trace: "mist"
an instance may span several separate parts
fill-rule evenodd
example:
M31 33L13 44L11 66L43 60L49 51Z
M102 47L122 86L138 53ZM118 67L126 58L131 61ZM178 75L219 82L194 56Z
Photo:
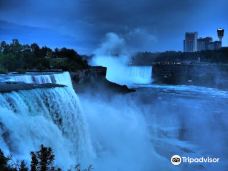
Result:
M111 98L105 98L98 95L93 96L86 94L81 94L80 97L88 123L91 136L92 143L94 148L97 155L97 158L94 163L94 168L97 170L108 170L112 171L117 170L133 170L138 171L142 170L144 171L163 170L169 168L171 169L166 159L156 153L153 146L151 141L152 137L148 128L148 124L143 114L142 106L139 104L137 104L123 96L115 95ZM86 106L90 106L89 108Z
M228 96L227 92L222 90L197 86L183 85L170 86L166 85L157 85L152 83L153 75L146 76L151 79L146 83L142 72L138 74L134 73L132 78L128 71L135 67L129 65L130 61L130 55L125 51L127 47L125 39L114 33L109 33L99 48L95 50L95 55L91 62L94 65L101 65L107 67L107 79L111 81L134 87L138 87L136 93L132 93L127 95L118 95L114 94L110 95L106 89L102 89L102 96L98 92L93 94L85 93L79 94L85 114L87 118L93 146L94 146L97 156L95 167L99 170L144 170L157 171L168 170L173 171L182 170L186 171L199 170L211 171L218 170L225 171L228 164L228 157L226 144L228 141L226 134L228 130L226 123L227 118L226 114L228 109L225 104L228 102ZM173 167L169 158L175 154L191 157L220 157L221 163L213 165L203 163L195 164L189 166L184 164L180 167ZM219 70L215 69L215 74L219 75ZM194 69L193 75L200 72ZM145 70L144 66L138 69ZM144 88L139 88L142 83ZM153 72L151 66L149 71Z
M132 53L129 53L128 48L128 47L124 38L114 33L108 33L103 41L100 45L94 52L94 54L95 54L90 62L90 65L107 67L107 71L106 78L110 81L123 85L144 84L148 84L152 82L152 67L150 66L140 67L134 66L130 66Z
M225 171L227 166L227 149L226 144L228 140L226 134L228 130L226 123L227 118L226 114L228 109L226 105L228 98L227 92L216 89L192 86L158 86L154 85L153 89L147 88L138 89L136 93L125 95L109 95L105 96L106 90L102 90L103 97L99 93L93 95L86 93L79 94L80 100L85 113L91 135L91 140L97 154L97 158L94 163L94 167L98 170L132 170L157 171L168 170L173 171L182 170L189 171L202 169L206 171L211 171L218 170ZM179 167L174 167L170 162L170 157L175 154L183 156L196 157L206 156L215 157L219 157L221 161L219 164L194 164L190 166L184 164ZM214 98L218 99L215 102Z

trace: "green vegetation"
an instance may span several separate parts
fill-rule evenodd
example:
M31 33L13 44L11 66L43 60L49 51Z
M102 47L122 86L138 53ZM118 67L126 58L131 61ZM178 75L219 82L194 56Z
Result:
M88 68L87 61L82 58L75 50L66 48L58 49L53 50L47 47L40 47L34 43L30 45L24 45L20 43L17 39L13 39L12 43L8 44L4 41L1 42L0 47L0 72L5 72L14 71L23 72L29 70L36 70L40 71L54 69L52 70L58 69L72 71L76 71L82 69Z
M35 152L31 152L31 157L30 168L26 165L25 161L22 161L18 163L13 163L11 159L11 157L6 157L2 151L0 149L0 170L3 171L62 171L62 169L55 167L54 164L55 156L51 148L41 145L40 150ZM80 165L76 165L73 170L69 169L68 171L80 171ZM91 164L88 168L83 170L84 171L90 171L93 169Z
M169 51L160 53L144 52L139 53L132 57L132 64L139 65L151 65L154 63L168 63L166 62L173 63L179 62L182 63L193 63L204 62L209 63L224 64L228 64L228 48L220 48L222 49L215 50L211 50L196 52L183 52Z

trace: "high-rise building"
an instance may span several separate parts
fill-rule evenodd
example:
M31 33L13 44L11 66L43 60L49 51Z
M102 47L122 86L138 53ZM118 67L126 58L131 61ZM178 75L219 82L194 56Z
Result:
M184 52L193 52L197 51L197 43L198 33L196 32L187 32L185 33L184 48Z
M221 48L222 46L222 45L221 41L213 41L215 42L211 42L208 47L208 50L216 50Z
M208 50L210 43L214 40L210 37L205 37L207 38L201 38L197 39L197 51L201 51Z
M217 28L217 33L219 40L220 41L212 41L214 40L210 37L200 38L198 40L198 33L196 32L187 32L185 33L184 48L184 52L192 52L208 50L216 50L221 48L222 46L222 40L224 36L224 29L220 28L218 30Z

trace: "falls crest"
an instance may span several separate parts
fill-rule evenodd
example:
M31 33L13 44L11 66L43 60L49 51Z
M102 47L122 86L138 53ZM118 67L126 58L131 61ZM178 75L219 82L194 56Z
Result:
M112 66L113 67L108 67L107 72L107 76L106 76L108 80L121 84L133 85L136 84L150 84L152 81L152 67L148 66L118 66L118 68L116 68Z
M71 86L71 81L69 78L69 73L49 76L36 76L37 79L31 79L27 76L23 76L15 78L11 77L11 80L20 80L28 83L42 83L50 81L51 76L55 78L56 83L61 84L67 84L67 87L43 89L24 90L15 92L0 94L0 148L7 154L13 154L16 160L27 159L28 163L30 158L29 154L31 151L38 150L41 144L52 147L56 156L56 164L65 170L68 169L74 165L80 163L86 165L90 164L94 156L93 148L92 147L86 121L80 105L78 97Z
M50 73L42 73L38 74L33 72L28 72L24 74L11 74L3 75L1 76L1 80L0 82L7 82L5 81L12 82L22 82L30 84L32 83L37 84L41 84L50 83L66 85L67 86L72 87L72 83L71 78L69 72Z

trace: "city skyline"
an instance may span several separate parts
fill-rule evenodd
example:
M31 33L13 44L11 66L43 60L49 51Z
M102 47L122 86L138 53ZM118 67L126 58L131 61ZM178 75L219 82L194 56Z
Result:
M225 47L223 42L224 34L224 29L222 28L218 28L216 31L217 35L217 39L213 39L210 35L203 37L196 32L187 32L185 33L185 37L183 43L183 51L186 52L194 52L208 50L214 50L222 48L220 47Z
M228 23L225 17L228 13L226 9L228 2L224 0L220 0L216 2L211 0L194 1L188 0L184 1L174 0L163 1L153 0L154 1L145 0L142 2L138 0L131 1L131 4L127 1L112 1L98 0L96 3L90 0L76 2L72 0L68 1L56 1L52 0L47 2L43 0L37 1L27 0L23 0L19 2L15 0L4 1L0 0L0 40L5 40L9 41L14 38L18 38L23 43L29 43L36 42L39 44L53 47L62 47L64 46L75 49L81 53L91 54L99 45L103 40L108 32L112 32L118 35L125 40L128 51L150 51L154 52L158 51L175 50L183 50L182 44L183 40L183 36L185 32L196 31L203 37L210 35L214 40L218 39L215 30L220 27L228 31ZM228 41L227 34L225 34L223 45L228 47Z

